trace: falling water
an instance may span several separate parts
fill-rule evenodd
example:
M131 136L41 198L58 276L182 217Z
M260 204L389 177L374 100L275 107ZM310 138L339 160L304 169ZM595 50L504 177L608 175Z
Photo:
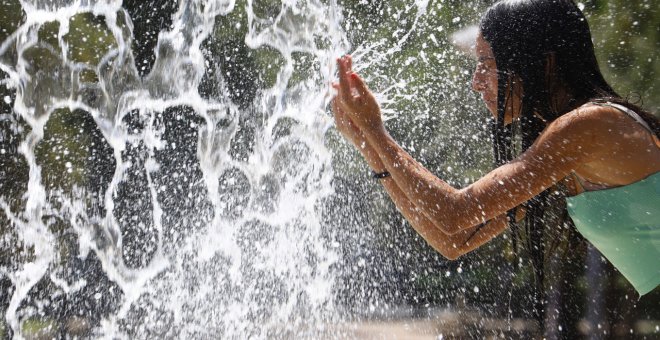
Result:
M492 168L487 112L469 86L473 64L460 49L475 35L467 27L478 20L484 1L458 1L214 0L151 1L111 0L4 0L0 2L0 250L0 338L229 338L338 338L354 336L351 322L366 317L429 316L445 315L451 321L432 335L478 338L491 336L532 337L515 327L515 318L529 318L524 260L519 258L516 272L504 237L457 261L448 263L416 236L396 210L355 150L338 136L327 108L333 94L330 84L335 77L334 58L349 51L354 57L354 67L367 81L381 105L388 131L415 159L455 187L467 185ZM485 329L484 311L507 322L504 333ZM601 27L610 27L612 18L601 17ZM475 307L480 313L465 312L460 306Z
M2 115L13 123L14 138L20 138L18 149L29 177L21 199L12 202L3 194L0 205L13 231L2 240L3 248L18 248L18 254L0 268L12 285L5 321L14 337L22 338L31 326L60 322L66 330L90 328L94 337L178 337L183 338L313 336L332 318L331 267L337 257L321 228L319 202L333 191L330 183L333 173L324 136L332 121L326 112L335 58L347 49L335 1L284 1L275 17L259 18L249 0L244 8L249 28L244 40L249 48L277 51L270 63L278 67L271 86L259 90L252 101L240 106L230 95L224 70L208 76L209 60L204 54L204 46L214 33L216 20L238 10L234 0L181 1L169 29L159 32L152 70L142 78L133 57L133 22L120 1L67 1L21 0L24 15L19 27L0 45L0 67L6 75L3 85L15 91L5 98L17 115ZM294 66L303 54L318 70L304 78L294 79ZM203 81L217 88L210 95L199 93ZM39 291L47 291L49 296L32 296ZM75 128L61 129L67 122Z

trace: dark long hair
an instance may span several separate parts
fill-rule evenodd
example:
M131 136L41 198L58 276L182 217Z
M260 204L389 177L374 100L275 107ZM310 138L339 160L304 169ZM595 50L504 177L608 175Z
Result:
M481 34L490 45L494 54L498 75L497 119L493 124L493 142L496 164L500 165L512 160L516 153L523 151L530 147L548 124L560 116L590 101L604 100L625 105L639 114L651 127L656 135L660 135L660 125L654 116L621 98L604 79L596 59L590 31L586 18L572 0L505 0L496 3L489 8L483 17L480 26ZM542 294L536 297L535 310L538 318L542 323L545 244L543 234L551 219L559 227L571 222L565 210L565 194L553 186L525 203L525 221L519 226L512 222L514 246L519 242L524 241L534 268L537 290ZM514 108L509 94L520 91L522 100L518 123L505 125L504 113ZM571 99L566 103L559 103L558 93L561 89ZM513 86L517 82L521 83L521 89ZM520 236L523 232L526 236L523 240ZM508 213L512 218L515 210Z

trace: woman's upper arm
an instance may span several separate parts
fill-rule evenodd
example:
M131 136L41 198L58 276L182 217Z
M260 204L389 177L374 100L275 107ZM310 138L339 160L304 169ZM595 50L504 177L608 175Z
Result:
M461 221L469 225L474 225L474 218L487 220L502 214L535 196L562 179L580 165L591 161L601 149L597 132L604 127L605 123L598 119L599 113L597 109L584 108L577 112L570 112L559 118L549 125L530 148L514 160L495 169L476 182L460 191L461 201L468 205L464 211L472 211L478 214L470 214L472 221Z

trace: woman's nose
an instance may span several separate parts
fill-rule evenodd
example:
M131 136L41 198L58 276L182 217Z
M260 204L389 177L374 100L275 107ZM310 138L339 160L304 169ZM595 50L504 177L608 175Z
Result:
M476 69L474 73L472 78L471 85L472 89L477 92L482 92L484 89L483 71Z
M479 92L478 81L476 71L473 75L471 82L471 87L473 91Z

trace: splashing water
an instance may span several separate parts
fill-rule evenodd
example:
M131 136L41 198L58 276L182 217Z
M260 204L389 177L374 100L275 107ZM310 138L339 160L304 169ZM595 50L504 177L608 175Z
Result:
M15 91L13 125L29 177L22 199L12 201L3 194L0 205L13 230L3 241L3 246L20 248L12 263L3 262L0 270L13 286L5 320L15 338L28 336L30 325L58 320L68 329L89 327L95 337L263 338L293 335L312 337L332 315L330 267L337 259L321 229L319 202L332 192L330 154L323 141L332 120L325 114L336 57L347 48L335 1L283 1L278 15L266 18L257 15L252 0L242 9L231 0L182 1L168 29L159 32L152 70L143 78L135 64L132 46L135 40L132 20L120 1L51 1L25 0L20 2L24 15L19 27L0 45L0 67L6 76L2 84ZM278 64L271 86L260 89L246 105L237 105L227 85L228 72L205 56L205 45L217 31L216 21L244 9L249 30L243 41L252 49L276 51L272 64ZM317 71L296 80L295 66L301 55L312 61ZM200 93L205 81L216 88L211 95ZM220 70L208 80L210 65ZM35 291L48 291L50 296L32 296ZM62 126L67 122L76 127L68 130Z
M399 318L426 318L431 328L408 319L400 323L410 337L417 331L429 336L468 338L500 337L529 338L539 334L531 318L533 281L522 257L511 257L506 236L454 262L447 262L418 237L393 206L354 149L340 138L327 111L336 57L350 50L356 70L365 78L380 103L388 131L415 159L455 187L468 185L493 167L487 111L469 86L474 63L464 52L471 50L477 22L487 2L438 0L348 1L325 0L157 1L125 0L0 0L0 312L0 338L313 338L350 338L378 331L371 321L388 321L376 337L390 337ZM616 48L599 56L618 79L636 79L630 84L647 84L645 96L653 101L654 72L641 72L654 61L640 48L638 62L622 69L619 51L631 52L632 37L647 38L624 27L627 20L642 33L651 26L634 13L651 13L646 1L635 6L622 2L592 19L595 42L613 41ZM565 296L553 287L548 296L568 312L583 299L581 288ZM570 285L561 274L551 286L571 290L582 277L577 270ZM573 326L557 319L548 323L556 334L567 334ZM605 324L606 312L586 325ZM502 330L492 329L493 321L504 321ZM578 252L566 265L581 263ZM612 27L613 17L627 17ZM589 275L601 275L595 264ZM620 303L620 309L630 311L630 304ZM588 310L604 309L595 302ZM626 294L618 301L633 301Z

